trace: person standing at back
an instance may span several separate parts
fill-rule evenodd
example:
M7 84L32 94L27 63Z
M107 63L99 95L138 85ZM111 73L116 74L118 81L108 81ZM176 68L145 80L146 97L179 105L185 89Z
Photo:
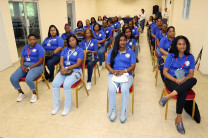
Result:
M162 17L163 23L167 23L168 19L168 15L169 17L168 13L167 8L165 8L162 14Z

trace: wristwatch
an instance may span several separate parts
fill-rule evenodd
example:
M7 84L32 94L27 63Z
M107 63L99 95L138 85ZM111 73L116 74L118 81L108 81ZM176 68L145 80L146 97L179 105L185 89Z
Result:
M29 71L30 69L30 67L26 67L28 68Z

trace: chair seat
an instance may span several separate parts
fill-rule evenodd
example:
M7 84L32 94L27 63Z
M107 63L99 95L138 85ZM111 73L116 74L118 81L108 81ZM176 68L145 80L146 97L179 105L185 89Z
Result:
M186 99L189 100L195 99L195 93L192 89L187 91L187 95ZM166 91L169 95L171 92L172 91L169 91L166 87ZM177 96L173 96L175 97L172 97L172 99L177 99Z
M133 89L133 85L132 85L129 90L129 93L132 93ZM121 88L119 88L119 92L117 93L121 93Z
M106 47L108 48L112 45L110 44Z
M75 88L82 80L81 79L75 83L71 86L71 88ZM63 84L61 86L63 89Z
M95 68L97 64L97 63L93 65L93 68ZM85 68L87 68L87 65L85 65Z
M18 81L25 82L26 76L24 77L23 77ZM32 81L35 81L41 77L42 77L42 74L40 75L35 79Z
M155 55L158 59L159 54L155 51Z

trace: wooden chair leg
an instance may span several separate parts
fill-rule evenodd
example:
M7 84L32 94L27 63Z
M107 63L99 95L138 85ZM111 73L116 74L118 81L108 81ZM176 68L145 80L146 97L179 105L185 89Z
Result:
M35 83L36 87L36 91L37 101L39 99L38 88L38 81L36 79Z
M78 85L76 88L76 108L78 108Z
M160 99L161 100L164 94L164 90L163 88L162 93Z
M167 120L168 107L168 101L166 104L165 116L165 120Z
M96 85L96 67L94 70L94 79Z
M83 80L83 85L85 90L87 94L88 97L89 95L88 90L87 90L86 85Z
M42 75L42 78L45 82L48 88L50 89L50 87L44 75Z
M193 99L193 103L192 114L192 120L194 120L195 110L195 99Z
M133 87L132 96L132 114L134 114L134 89Z
M155 87L157 87L158 75L158 69L156 69L156 73L155 77L156 81L155 82Z
M99 66L97 65L96 65L97 67L99 78L100 76Z
M108 93L108 89L107 91L107 114L109 111L109 104Z

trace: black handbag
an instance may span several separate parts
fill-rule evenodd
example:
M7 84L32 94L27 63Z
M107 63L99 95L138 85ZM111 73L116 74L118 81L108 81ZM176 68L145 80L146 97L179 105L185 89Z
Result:
M90 62L95 61L94 54L93 52L88 52L86 55L86 62Z
M73 70L71 69L67 69L67 72L64 74L61 75L70 76L73 72Z
M51 58L53 57L54 53L54 51L45 51L45 57L46 59Z
M184 108L187 113L191 116L192 116L193 101L194 100L189 100L185 101L185 103ZM200 114L197 103L195 101L195 109L194 120L198 123L200 123L201 119Z

